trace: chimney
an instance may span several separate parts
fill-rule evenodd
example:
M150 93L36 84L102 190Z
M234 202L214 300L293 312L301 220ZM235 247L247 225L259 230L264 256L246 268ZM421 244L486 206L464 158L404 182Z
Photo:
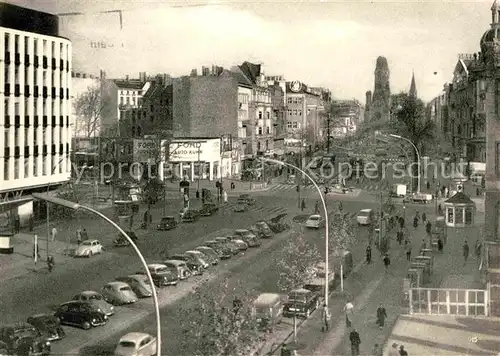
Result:
M128 83L129 79L129 75L126 75L125 79Z
M140 72L139 75L139 80L142 82L146 82L147 80L147 73L145 72Z
M372 93L371 91L367 91L366 94L366 98L365 107L369 108L371 107L372 97Z

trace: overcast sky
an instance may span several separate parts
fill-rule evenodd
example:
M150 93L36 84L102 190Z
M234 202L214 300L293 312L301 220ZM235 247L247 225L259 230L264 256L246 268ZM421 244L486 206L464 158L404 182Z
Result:
M312 86L324 86L332 90L334 97L341 99L354 97L364 102L364 91L372 90L376 56L383 55L389 60L391 92L408 91L413 69L419 96L426 101L437 95L445 82L451 81L458 54L478 52L480 36L489 28L491 1L458 1L446 2L437 0L422 2L392 1L261 1L210 1L211 6L194 6L208 1L87 0L12 0L8 2L53 13L86 12L85 16L61 16L61 34L73 40L75 69L97 74L99 69L105 69L109 77L138 76L139 71L168 73L174 76L188 74L192 68L215 64L227 67L247 61L263 63L266 75L284 75L289 80L298 80ZM123 10L123 26L121 29L118 14L96 14L106 10ZM114 48L92 49L89 43L102 40Z

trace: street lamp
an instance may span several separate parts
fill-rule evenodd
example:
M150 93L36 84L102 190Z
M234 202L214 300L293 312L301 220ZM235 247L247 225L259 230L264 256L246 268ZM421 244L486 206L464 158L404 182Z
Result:
M48 201L46 201L46 225L47 233L46 244L46 248L47 262L49 258L49 240L51 235L50 232L50 216L49 218L50 207L48 203ZM55 171L65 158L61 158L58 162L52 169L50 176L52 176L53 175ZM50 183L47 184L47 189L46 194L48 195L50 188Z
M265 161L279 165L286 166L296 169L309 179L315 187L321 199L324 211L325 217L325 292L324 290L325 295L324 304L328 307L329 268L329 230L328 213L325 200L321 190L314 180L303 170L296 166L283 161L260 157L260 160ZM341 289L343 289L343 279L341 279ZM341 274L342 277L342 271Z
M417 193L420 193L421 189L421 170L420 166L421 162L420 153L418 149L414 143L410 140L407 138L403 137L399 135L391 134L389 134L389 136L395 138L403 140L411 144L413 147L416 153L418 162L417 163L418 172L417 177Z
M84 210L98 216L110 224L124 236L133 248L140 260L146 273L149 282L151 286L156 319L157 337L156 346L157 344L157 356L161 356L161 330L160 315L156 289L150 272L147 266L145 259L140 251L133 241L122 228L105 215L98 211L90 207L58 198L49 196L48 194L32 193L33 198L65 207L74 210Z

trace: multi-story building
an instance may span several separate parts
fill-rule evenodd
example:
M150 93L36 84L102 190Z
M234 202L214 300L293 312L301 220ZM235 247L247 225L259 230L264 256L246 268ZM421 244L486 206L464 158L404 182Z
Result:
M437 135L439 135L439 139L445 140L441 142L444 150L445 146L451 146L452 141L451 132L451 126L449 116L449 110L450 86L449 84L445 84L442 91L440 92L438 96L431 100L427 106L427 110L426 115L428 119L435 123L437 131ZM448 155L450 153L443 150L441 153L444 155Z
M285 97L285 93L282 87L278 82L269 85L268 87L271 93L271 99L273 115L274 129L274 154L280 156L284 154L284 140L286 136L286 112Z
M0 3L0 43L4 51L0 51L0 96L4 104L0 106L0 124L5 132L0 137L2 168L0 172L0 192L5 200L12 194L21 195L37 188L60 184L69 180L71 172L71 163L70 158L72 133L71 104L70 93L71 85L72 48L69 40L59 37L57 16L4 3ZM18 208L18 212L23 218L32 213L34 206L30 203Z
M336 100L331 103L334 117L330 117L330 120L324 120L323 123L324 130L328 130L328 124L330 124L330 132L331 136L341 138L354 134L359 124L364 118L364 112L362 104L355 99L350 100ZM323 136L327 135L324 131Z

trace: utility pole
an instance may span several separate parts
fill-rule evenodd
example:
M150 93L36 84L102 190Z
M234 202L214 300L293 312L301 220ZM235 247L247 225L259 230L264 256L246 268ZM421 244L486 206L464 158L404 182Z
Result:
M329 153L330 147L330 118L331 120L330 114L328 114L327 119L327 152L325 153Z

